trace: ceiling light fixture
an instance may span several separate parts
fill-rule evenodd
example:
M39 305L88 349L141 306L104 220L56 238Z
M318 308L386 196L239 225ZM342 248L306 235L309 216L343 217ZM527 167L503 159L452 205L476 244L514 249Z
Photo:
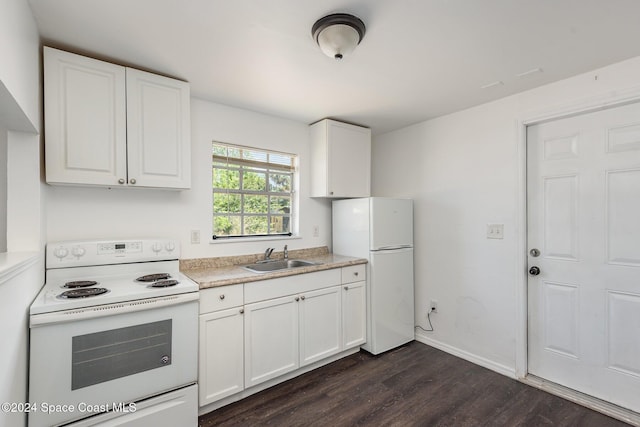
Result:
M364 37L366 28L362 20L350 14L339 13L326 16L318 20L312 27L312 36L324 54L334 59L339 60L351 53Z

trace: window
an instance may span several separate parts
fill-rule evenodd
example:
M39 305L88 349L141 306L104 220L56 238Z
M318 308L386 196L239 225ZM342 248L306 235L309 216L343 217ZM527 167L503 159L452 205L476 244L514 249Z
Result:
M213 142L212 149L213 229L213 239L237 237L279 235L291 235L292 218L294 214L293 209L294 182L297 159L295 155L262 150Z

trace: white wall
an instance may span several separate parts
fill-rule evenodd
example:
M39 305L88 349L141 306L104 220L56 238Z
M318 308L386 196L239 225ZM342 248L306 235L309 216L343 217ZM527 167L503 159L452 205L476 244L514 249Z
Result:
M427 308L431 299L438 300L438 313L431 316L435 332L418 332L418 338L507 374L513 374L515 368L517 308L516 285L521 274L518 258L518 223L520 196L519 178L521 159L518 149L519 139L518 121L542 114L561 110L569 106L590 105L640 88L640 57L631 60L470 109L417 124L397 131L374 137L372 157L373 193L378 196L405 196L415 199L415 275L416 321L425 328ZM487 223L504 223L504 240L486 240Z
M2 363L0 370L0 402L18 403L27 401L28 367L28 314L29 308L35 296L42 286L44 278L44 267L41 256L6 277L0 274L0 332L2 336L2 344L0 352ZM26 425L26 414L0 411L0 426L15 427Z
M164 236L179 239L182 245L182 258L193 258L223 256L264 252L269 245L279 250L287 243L291 249L328 245L330 241L330 203L309 198L309 149L307 124L225 106L193 98L191 103L192 139L192 189L184 191L176 191L133 189L114 189L47 186L47 241L75 239L146 237ZM211 144L212 140L298 154L300 166L300 239L252 242L222 243L209 243L212 232L211 208L212 204L211 185ZM196 245L190 244L190 230L201 230L201 243ZM320 226L320 237L312 237L313 225Z
M10 260L12 255L0 254L3 271L14 271L8 276L0 277L0 334L2 338L0 376L0 402L25 402L27 398L28 352L28 311L31 303L43 284L44 271L40 256L43 239L40 170L40 139L36 132L41 128L40 53L39 33L26 0L1 0L0 5L0 109L2 114L0 125L10 131L3 130L0 139L0 148L6 155L0 159L3 188L0 193L3 206L0 210L0 230L7 233L4 242L8 251L31 251L18 257L28 256L31 261L17 271L11 269ZM0 412L0 426L26 426L26 415Z
M40 100L38 96L40 76L39 60L40 56L39 49L33 49L39 45L39 34L30 9L26 0L2 0L0 7L0 85L9 92L33 125L39 131L40 113Z
M7 131L0 126L0 253L6 252L7 248L7 202L6 204L7 196Z

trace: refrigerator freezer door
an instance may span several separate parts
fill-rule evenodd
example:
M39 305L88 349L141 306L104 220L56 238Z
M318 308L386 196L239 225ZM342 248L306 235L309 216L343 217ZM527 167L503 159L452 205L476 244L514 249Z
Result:
M396 247L413 247L413 201L409 199L377 198L371 198L370 213L370 249L373 250Z
M414 291L413 268L413 249L399 249L399 250L371 252L370 259L369 317L368 336L364 349L374 354L378 354L414 340Z
M370 198L364 198L362 199L349 199L333 201L333 208L332 212L333 224L333 252L337 254L364 258L368 258L370 246L369 244L370 226Z

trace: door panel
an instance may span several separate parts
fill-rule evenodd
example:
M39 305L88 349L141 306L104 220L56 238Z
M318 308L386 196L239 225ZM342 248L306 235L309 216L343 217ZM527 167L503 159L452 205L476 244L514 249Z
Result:
M299 368L299 348L298 303L293 296L289 296L251 304L245 305L245 326L244 330L245 338L245 387L250 387Z
M529 256L529 267L540 267L540 275L529 275L528 287L529 315L528 369L531 374L630 409L640 413L640 324L640 191L640 104L633 104L530 126L527 131L528 247L540 249L540 257Z
M413 201L410 199L379 198L375 197L371 199L370 212L371 221L370 232L370 250L389 248L413 246Z
M367 314L371 320L367 331L368 337L367 342L363 347L374 354L378 354L413 340L414 336L414 301L413 260L413 249L404 249L400 250L371 252L370 259L370 296L369 313Z

